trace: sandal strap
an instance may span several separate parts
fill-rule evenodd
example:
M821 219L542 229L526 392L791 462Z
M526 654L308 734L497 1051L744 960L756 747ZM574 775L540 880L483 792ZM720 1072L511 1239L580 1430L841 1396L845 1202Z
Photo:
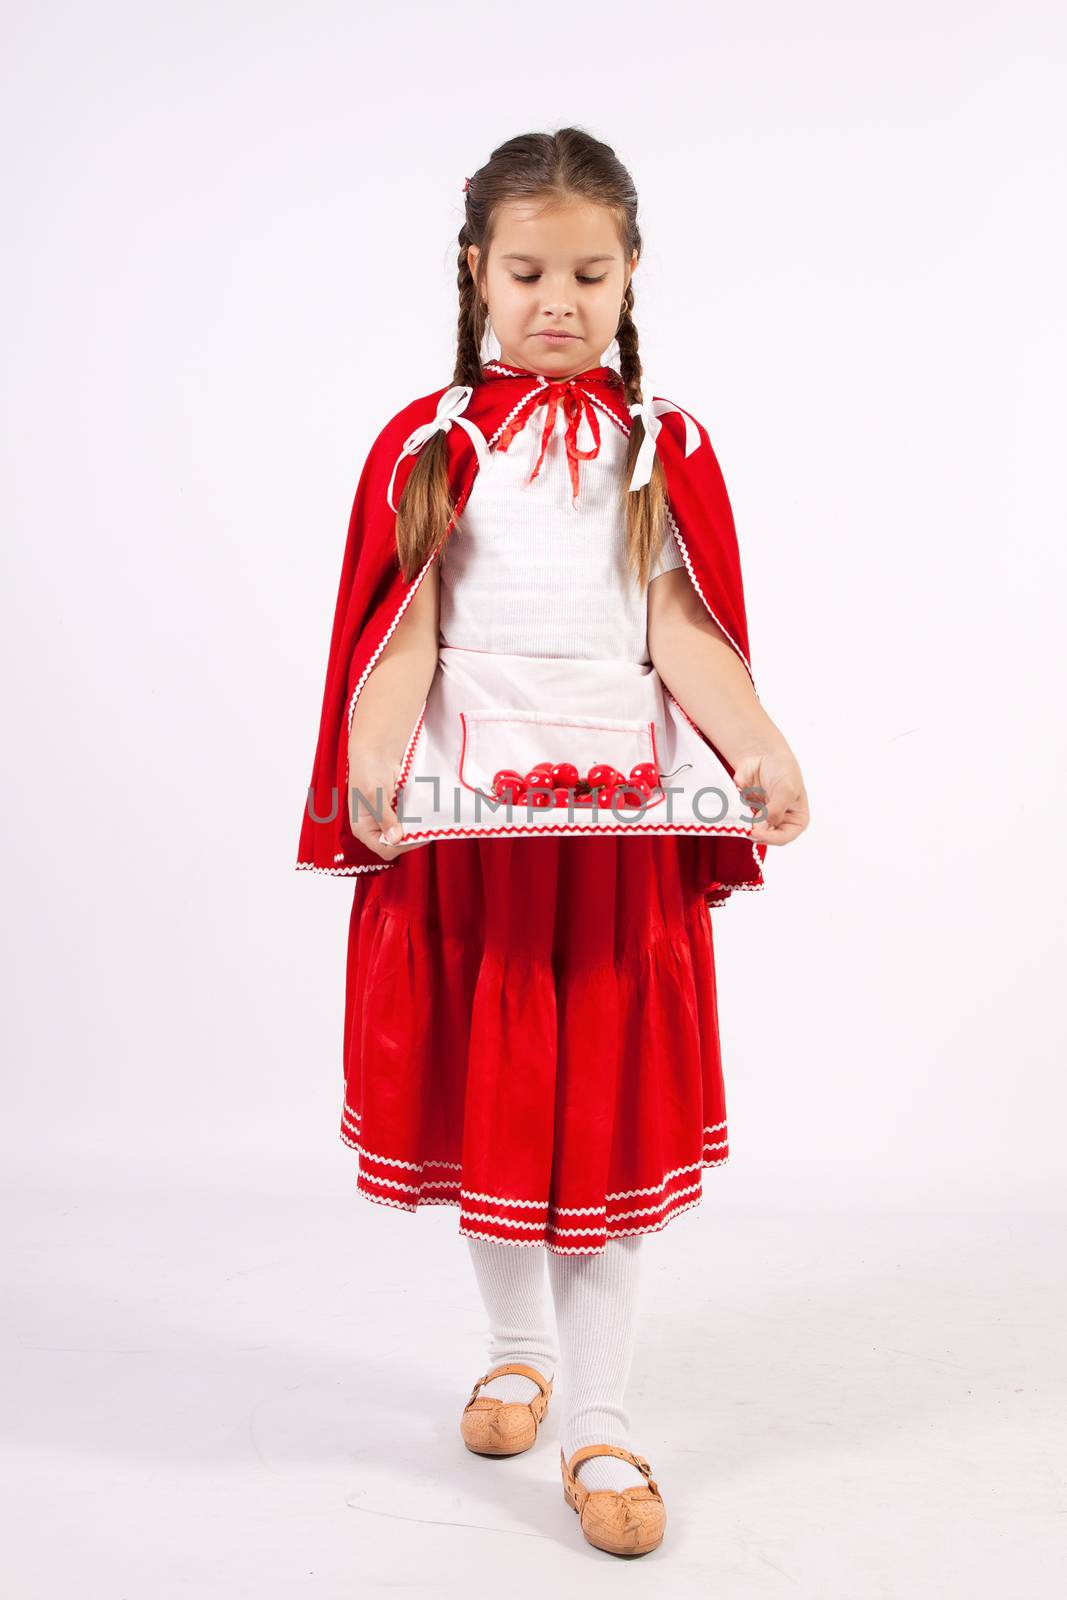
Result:
M650 1492L656 1499L662 1499L658 1485L652 1476L650 1464L642 1457L622 1447L604 1444L581 1447L575 1451L568 1465L561 1448L561 1461L565 1479L569 1479L574 1492L578 1497L578 1505L583 1506L591 1492L577 1475L575 1469L588 1458L599 1455L609 1454L632 1463L646 1479L646 1490L636 1486L617 1492L625 1496L634 1496Z
M531 1366L521 1363L505 1363L488 1371L474 1383L468 1404L476 1397L480 1388L486 1383L499 1376L515 1374L529 1378L536 1383L545 1402L549 1398L553 1387L553 1380L546 1380L543 1375Z
M651 1467L645 1459L626 1449L615 1445L604 1444L581 1447L573 1453L569 1463L565 1463L571 1476L575 1477L575 1469L584 1461L594 1456L609 1454L627 1461L634 1465L651 1484Z

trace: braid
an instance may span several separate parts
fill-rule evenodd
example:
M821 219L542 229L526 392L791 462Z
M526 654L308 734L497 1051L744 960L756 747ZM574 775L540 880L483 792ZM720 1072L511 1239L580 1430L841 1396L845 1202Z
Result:
M629 489L638 453L645 436L644 421L636 416L632 423L622 487L627 518L629 562L632 571L642 586L647 584L652 562L659 550L666 531L666 514L665 481L658 455L654 457L652 475L648 484L633 493ZM631 277L624 298L622 319L616 333L620 355L620 372L624 383L626 405L645 399L642 393L643 374L639 351L638 329L633 317L634 292Z
M425 444L416 457L399 504L396 532L398 559L407 580L413 576L446 533L454 511L448 477L448 456L444 432L438 431ZM459 233L458 280L459 303L456 358L452 383L476 386L482 381L480 351L487 311L468 261L467 248L471 240L466 222Z
M487 308L480 294L468 262L467 247L472 242L465 223L458 236L459 250L458 273L459 305L456 359L452 383L476 386L482 379L480 352L485 325Z
M641 399L642 368L638 348L638 331L632 315L634 299L632 278L627 285L623 304L622 319L616 334L620 355L620 371L625 387L625 397L628 405Z

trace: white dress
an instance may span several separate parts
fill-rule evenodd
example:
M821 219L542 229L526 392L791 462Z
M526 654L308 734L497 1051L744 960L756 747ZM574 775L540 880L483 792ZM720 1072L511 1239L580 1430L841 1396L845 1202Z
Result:
M647 598L626 566L626 521L619 493L628 440L621 428L601 413L599 452L578 462L580 493L573 503L561 408L537 476L530 478L540 450L547 401L534 408L506 451L491 450L440 556L439 666L404 753L395 805L404 828L403 847L456 837L635 831L659 834L748 834L753 819L722 763L664 685L650 659L647 637ZM606 763L625 779L639 766L662 776L646 798L625 788L609 803L564 800L554 784L538 799L501 794L495 779L503 771L526 775L541 761L571 764L584 779L593 765ZM685 562L669 530L649 582ZM595 442L584 414L576 437L579 449L592 449Z

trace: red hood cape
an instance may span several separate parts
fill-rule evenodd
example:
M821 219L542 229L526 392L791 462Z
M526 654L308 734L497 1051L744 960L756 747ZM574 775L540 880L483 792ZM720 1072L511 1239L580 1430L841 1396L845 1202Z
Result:
M433 422L450 385L412 401L386 424L370 448L355 492L334 615L316 751L300 832L296 869L345 876L391 867L352 834L348 809L348 735L356 699L438 550L407 583L397 561L394 514L414 462L413 435ZM662 415L654 446L665 474L669 521L694 589L745 665L754 688L738 543L725 483L705 428L696 418L656 396L646 396ZM528 370L488 362L466 405L445 432L453 528L476 479L483 439L490 448L506 446L516 428L553 387L577 411L576 400L604 426L617 426L628 434L633 423L620 374L612 367L596 367L565 381L551 381ZM706 876L703 894L708 905L722 904L734 889L762 889L766 843L735 837L702 838ZM729 772L734 770L710 740L698 730ZM482 439L472 439L467 423L478 428Z

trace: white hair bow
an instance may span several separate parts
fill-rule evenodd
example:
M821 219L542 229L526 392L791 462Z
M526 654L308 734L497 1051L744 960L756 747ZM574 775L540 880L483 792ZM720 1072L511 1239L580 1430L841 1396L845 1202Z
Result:
M693 419L677 405L666 399L650 399L646 401L633 402L629 407L630 414L636 418L640 414L644 424L644 434L635 465L630 491L638 490L650 481L656 447L656 440L662 426L659 420L660 415L667 412L677 412L684 417L685 431L685 456L690 456L700 443L699 432Z
M387 492L387 500L391 510L397 511L392 498L397 470L406 455L415 455L433 434L440 430L447 432L455 421L467 432L475 446L480 468L484 465L489 456L488 445L483 434L473 422L461 415L473 394L473 387L468 385L454 385L444 392L439 401L435 417L412 432L405 442L394 466Z

